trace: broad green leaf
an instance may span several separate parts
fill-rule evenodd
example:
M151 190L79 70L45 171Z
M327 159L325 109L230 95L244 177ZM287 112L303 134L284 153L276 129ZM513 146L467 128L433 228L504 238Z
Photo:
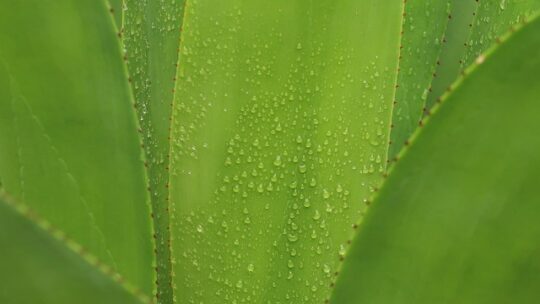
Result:
M0 2L0 89L1 127L0 178L3 187L83 246L90 252L147 294L151 294L154 281L150 214L146 189L146 181L132 100L112 19L104 1L88 1L68 0L54 1L32 0L25 1L5 0Z
M410 147L404 150L359 228L358 234L344 262L332 299L334 303L535 303L540 296L540 224L540 206L537 193L537 184L540 177L540 139L537 135L540 113L540 82L536 76L540 73L540 18L518 31L503 44L481 57L480 66L473 69L456 87L419 132L415 134Z
M405 15L403 21L398 76L392 116L392 129L388 156L391 160L399 151L404 143L417 127L422 115L430 84L436 69L436 63L443 44L443 38L449 19L450 12L453 2L464 0L450 0L446 1L405 1Z
M168 191L168 179L170 122L179 46L184 4L183 0L152 1L126 0L124 39L132 84L143 136L147 162L146 164L150 182L150 189L156 242L158 299L164 303L172 302L170 254L169 252Z
M403 1L329 1L250 1L231 0L227 1L191 1L187 3L173 113L171 144L171 230L175 296L178 303L310 303L323 301L330 293L329 286L346 241L352 234L351 226L361 215L365 207L363 202L370 194L385 168L390 126L390 115L397 69Z
M14 202L1 193L0 198L0 302L7 303L28 304L32 303L49 304L66 304L79 303L83 304L108 303L143 303L143 299L139 298L119 283L119 278L114 279L98 269L96 260L88 256L84 258L80 255L84 253L82 248L71 241L63 240L64 235L43 221L39 219L26 207Z

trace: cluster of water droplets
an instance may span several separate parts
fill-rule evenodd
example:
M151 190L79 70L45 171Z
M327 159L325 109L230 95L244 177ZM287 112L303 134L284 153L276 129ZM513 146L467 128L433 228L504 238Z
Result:
M319 301L329 295L329 286L341 256L345 254L344 244L352 233L351 225L357 221L365 207L363 200L369 196L384 169L390 102L391 83L388 68L379 63L379 58L359 59L344 40L326 46L323 31L310 39L291 40L290 36L277 29L246 31L245 24L265 15L245 17L238 7L199 23L196 3L190 7L190 21L184 39L173 123L171 164L172 236L177 300L188 303L210 303L220 299L224 303L298 303Z

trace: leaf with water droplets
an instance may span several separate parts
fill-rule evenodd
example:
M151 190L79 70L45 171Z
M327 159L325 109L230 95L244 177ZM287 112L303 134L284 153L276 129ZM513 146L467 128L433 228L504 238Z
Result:
M133 92L135 98L137 109L146 156L146 165L149 178L149 188L153 212L153 220L156 244L157 276L157 296L160 303L168 303L172 302L170 253L169 255L168 208L168 192L169 140L171 109L173 98L182 26L184 0L161 0L157 1L125 0L124 26L123 35Z
M330 293L329 286L340 257L341 247L353 232L351 225L360 217L365 207L364 202L380 179L386 163L393 89L396 76L403 1L278 1L191 1L187 3L172 120L170 180L171 206L171 234L175 296L178 302L310 303L323 301ZM247 265L254 265L246 280Z

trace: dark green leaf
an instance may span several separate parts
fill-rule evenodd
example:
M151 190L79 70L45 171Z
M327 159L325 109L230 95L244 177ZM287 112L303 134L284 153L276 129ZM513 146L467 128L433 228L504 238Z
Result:
M64 239L65 235L37 217L32 211L8 198L1 192L0 201L0 303L33 304L70 304L75 303L86 304L105 303L116 304L134 304L149 301L143 298L135 296L130 287L122 286L118 275L115 280L98 269L98 261L93 258L84 253L84 249L72 242ZM81 254L87 255L83 258Z

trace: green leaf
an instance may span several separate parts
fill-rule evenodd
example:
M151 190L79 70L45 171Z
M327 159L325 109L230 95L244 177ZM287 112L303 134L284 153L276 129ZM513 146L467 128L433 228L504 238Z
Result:
M426 104L427 109L431 108L463 71L467 67L488 47L493 44L495 39L505 32L510 27L517 24L540 9L540 0L501 0L497 2L491 1L482 1L468 0L466 1L457 1L455 8L452 12L452 18L445 36L446 42L439 59L439 63Z
M443 94L451 83L455 81L458 77L462 68L462 60L467 48L467 42L472 29L472 25L478 11L479 1L473 0L463 0L465 1L456 0L453 3L447 27L443 41L444 45L437 61L437 68L431 84L429 88L429 92L425 104L425 109L430 109Z
M472 26L472 30L467 43L467 49L463 60L462 69L472 64L482 52L483 52L495 42L499 36L506 32L511 27L518 25L528 18L532 16L540 10L540 0L502 0L497 2L485 1L480 1L475 20Z
M323 301L330 293L329 287L344 244L352 233L351 226L366 208L362 201L369 195L385 169L392 100L396 78L403 1L288 1L231 1L189 1L186 7L172 125L171 148L171 231L175 296L179 302L309 303Z
M393 159L416 128L424 113L429 113L429 110L441 96L466 68L502 34L513 25L517 24L540 9L540 0L504 0L498 1L450 0L446 1L410 1L405 4L406 17L404 21L400 64L393 115L389 159Z
M178 52L183 15L184 0L166 1L152 1L126 0L124 41L127 52L128 64L141 126L147 161L146 165L149 177L156 243L157 275L157 295L159 300L164 303L172 302L170 253L169 249L168 182L170 120L178 58Z
M332 299L333 303L403 303L404 299L412 303L533 303L539 298L540 270L540 226L537 221L540 215L537 192L537 182L540 178L540 140L538 136L540 109L540 82L535 78L540 72L540 18L510 37L504 36L505 43L481 56L477 62L482 64L467 71L467 76L455 86L455 91L443 99L443 103L420 131L414 135L411 146L404 150L359 228L359 232L344 262Z
M148 295L152 292L154 278L150 216L146 187L147 183L143 165L135 115L119 44L110 15L104 1L85 1L71 0L53 1L31 0L25 1L7 0L0 2L0 133L2 147L0 157L0 178L3 187L73 239Z
M85 250L71 241L65 239L65 235L37 217L31 210L0 193L0 246L1 250L0 269L0 303L19 303L64 304L79 303L83 304L106 303L143 303L144 298L137 297L130 290L131 288L120 284L120 276L114 279L98 269L98 261L90 256L81 257Z
M418 126L418 122L422 116L422 112L428 93L428 89L435 72L437 60L443 45L443 36L449 21L449 15L453 2L463 0L449 0L447 1L411 1L405 2L405 14L403 22L398 76L392 116L392 128L390 144L388 155L390 160L397 155L403 144Z

